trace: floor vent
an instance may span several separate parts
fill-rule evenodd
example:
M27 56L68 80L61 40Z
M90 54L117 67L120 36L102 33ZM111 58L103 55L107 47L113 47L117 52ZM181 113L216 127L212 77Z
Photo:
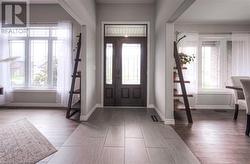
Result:
M151 115L151 117L153 121L154 122L158 122L158 120L156 116L155 115Z

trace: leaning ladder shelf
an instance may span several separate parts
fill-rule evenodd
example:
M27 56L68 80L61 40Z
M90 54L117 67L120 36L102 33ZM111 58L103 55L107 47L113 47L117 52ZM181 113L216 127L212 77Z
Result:
M79 39L77 45L77 49L76 54L74 67L73 71L72 78L71 88L69 93L68 110L67 108L66 118L70 118L77 113L80 113L81 111L81 72L78 71L78 66L80 61L81 61L80 57L81 45L81 33L77 36ZM80 81L80 87L79 89L75 89L76 83L76 79L79 79ZM75 95L79 95L79 100L75 103L73 103L74 94Z
M184 81L183 72L182 73L183 66L182 68L181 63L177 48L177 43L175 40L174 45L174 57L176 65L177 66L173 69L177 69L177 73L178 73L179 80L174 80L174 83L179 83L181 87L182 93L183 94L174 94L174 97L183 97L184 104L187 117L189 123L193 123L193 121L190 108L188 97L192 97L192 95L188 95L186 89L185 83L191 83L188 81Z

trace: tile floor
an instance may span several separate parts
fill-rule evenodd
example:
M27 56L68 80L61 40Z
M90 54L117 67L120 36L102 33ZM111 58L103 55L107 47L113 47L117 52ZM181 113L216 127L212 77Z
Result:
M49 164L126 164L184 164L195 164L200 162L198 160L174 130L169 126L165 125L161 122L153 122L151 118L152 114L157 115L155 111L151 109L142 109L97 109L88 122L81 123L53 157L50 157Z

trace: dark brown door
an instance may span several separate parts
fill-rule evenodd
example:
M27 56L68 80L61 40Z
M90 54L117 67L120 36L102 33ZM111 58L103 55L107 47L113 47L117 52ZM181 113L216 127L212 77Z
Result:
M147 84L147 41L146 37L105 37L105 50L104 82L104 106L146 106Z

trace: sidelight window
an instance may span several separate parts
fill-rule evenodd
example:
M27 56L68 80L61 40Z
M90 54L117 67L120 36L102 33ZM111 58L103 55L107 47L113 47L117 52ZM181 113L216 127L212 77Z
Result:
M106 45L106 84L110 84L110 85L112 84L112 80L113 66L113 44L109 43L107 44Z

